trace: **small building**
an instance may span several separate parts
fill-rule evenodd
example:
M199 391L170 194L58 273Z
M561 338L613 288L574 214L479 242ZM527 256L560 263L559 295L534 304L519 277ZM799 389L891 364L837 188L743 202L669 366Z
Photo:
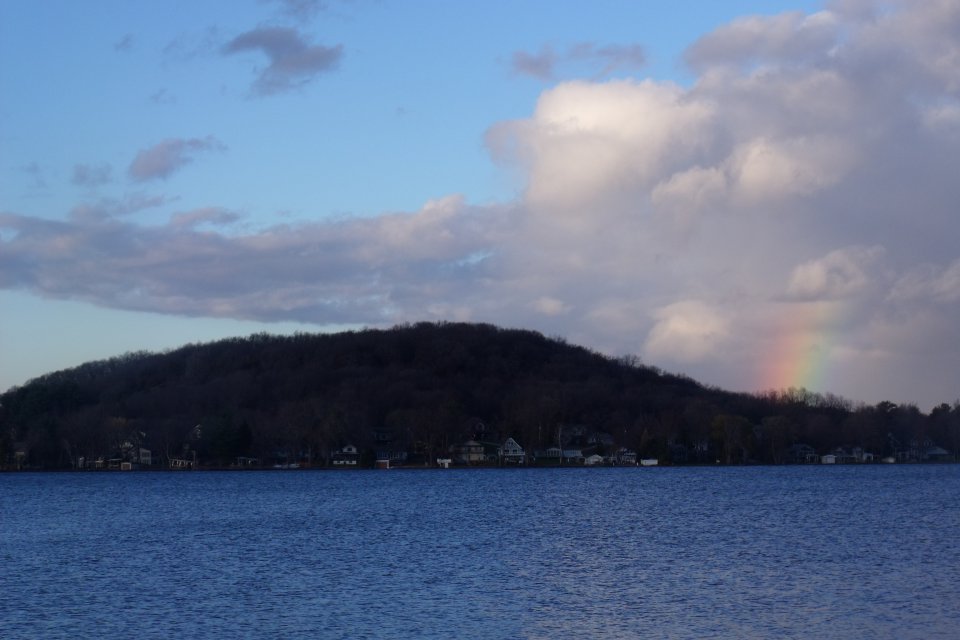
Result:
M511 437L506 440L501 449L502 453L502 460L504 464L517 465L521 465L525 464L526 456L524 449Z
M537 463L552 464L558 464L562 461L563 451L558 447L551 447L544 450L536 450L534 453L534 459Z
M407 459L408 453L404 450L393 448L378 448L376 452L376 457L379 466L379 461L384 460L388 461L393 466L403 466Z
M476 440L470 440L458 445L451 445L450 450L451 456L454 462L458 464L476 464L483 463L486 459L484 445Z
M332 464L335 466L358 466L360 455L357 447L351 444L348 444L343 447L332 454Z
M923 460L934 462L944 462L952 460L952 456L949 451L941 447L931 443L931 446L927 447L924 453Z
M821 464L837 464L837 456L834 454L826 454L821 457Z
M583 464L585 459L581 449L564 449L562 453L563 462L570 464Z
M583 464L586 466L594 466L599 465L604 463L604 457L597 454L592 454L584 459Z
M170 458L169 463L170 469L177 470L187 470L195 468L195 459L181 458Z
M802 443L792 445L789 449L789 455L790 461L796 464L807 464L819 462L821 460L812 446Z

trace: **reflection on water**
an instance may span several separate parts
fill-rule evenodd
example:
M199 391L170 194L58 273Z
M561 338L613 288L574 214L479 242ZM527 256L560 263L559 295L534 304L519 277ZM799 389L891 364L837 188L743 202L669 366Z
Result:
M0 475L0 638L167 637L301 637L351 638L442 637L529 638L583 637L768 638L955 638L960 627L960 466L885 466L859 467L693 468L440 471L10 474Z

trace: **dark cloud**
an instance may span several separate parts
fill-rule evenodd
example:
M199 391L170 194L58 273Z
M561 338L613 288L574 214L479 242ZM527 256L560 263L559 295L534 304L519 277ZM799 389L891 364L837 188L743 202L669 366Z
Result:
M355 322L378 323L402 317L410 307L426 308L432 300L452 298L456 292L479 282L476 256L489 247L502 215L496 211L471 209L455 198L429 204L416 214L385 215L379 218L275 227L247 235L229 235L194 228L202 224L226 224L239 219L234 213L216 207L177 214L164 226L146 226L107 214L123 209L123 203L101 202L66 221L52 221L6 214L0 216L0 229L13 239L3 242L0 254L0 287L27 287L43 295L84 300L101 306L186 315L326 323Z
M111 178L111 167L106 164L97 166L84 164L74 164L71 182L77 186L94 187L103 185L109 182Z
M131 50L133 46L134 39L132 34L127 34L113 45L114 50L118 52L127 52Z
M644 48L639 44L625 45L610 45L600 46L590 42L577 44L558 54L549 46L545 46L537 53L518 51L513 54L511 61L514 72L544 80L552 80L560 74L560 70L574 63L590 67L590 76L596 78L604 78L617 71L637 71L646 65L646 54Z
M543 80L551 80L554 76L554 69L557 62L557 56L550 47L544 47L539 53L533 54L522 51L515 52L512 57L512 66L514 71L520 74L534 77Z
M250 51L261 51L269 60L268 66L261 71L252 87L254 93L260 95L269 95L290 90L308 83L322 73L328 72L336 68L343 56L342 44L331 47L320 45L310 45L298 30L292 28L274 27L261 27L239 35L224 46L221 51L226 55Z
M170 219L170 226L176 228L193 228L202 224L221 225L226 225L240 220L241 216L238 214L219 207L210 207L186 212L177 213Z
M130 215L148 209L162 206L171 203L174 199L161 195L150 196L142 193L129 194L122 199L106 198L80 204L71 209L69 216L70 220L79 223L95 223L111 218Z
M193 160L193 156L198 152L225 149L224 145L211 135L204 138L196 138L188 139L174 138L165 140L149 148L140 150L128 168L128 174L134 181L141 182L156 179L165 179Z

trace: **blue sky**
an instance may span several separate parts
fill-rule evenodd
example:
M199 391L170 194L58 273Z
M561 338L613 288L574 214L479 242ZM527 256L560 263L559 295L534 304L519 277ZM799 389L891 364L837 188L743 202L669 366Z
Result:
M951 402L960 396L960 274L954 169L960 153L960 8L955 0L928 2L539 2L497 3L251 1L245 2L3 2L0 12L0 389L90 359L256 332L314 331L422 320L470 320L533 328L612 354L635 353L645 361L732 390L802 385L864 401Z

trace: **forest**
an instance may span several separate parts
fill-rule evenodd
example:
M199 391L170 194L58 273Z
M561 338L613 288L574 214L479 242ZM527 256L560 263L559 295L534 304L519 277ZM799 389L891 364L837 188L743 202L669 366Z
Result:
M326 467L347 444L357 449L359 466L373 466L379 448L403 452L402 464L428 467L466 441L501 443L511 437L530 454L552 447L576 447L582 452L608 456L625 449L666 464L779 464L810 461L813 454L861 452L859 460L892 457L898 461L955 461L960 447L960 402L944 403L924 414L915 406L886 402L860 406L840 397L795 388L750 394L724 391L643 363L631 356L613 358L531 331L461 323L420 323L331 334L258 335L184 346L164 353L136 352L45 375L0 394L0 468L48 470L90 468L93 461L122 460L161 470L186 459L197 468L288 465Z

